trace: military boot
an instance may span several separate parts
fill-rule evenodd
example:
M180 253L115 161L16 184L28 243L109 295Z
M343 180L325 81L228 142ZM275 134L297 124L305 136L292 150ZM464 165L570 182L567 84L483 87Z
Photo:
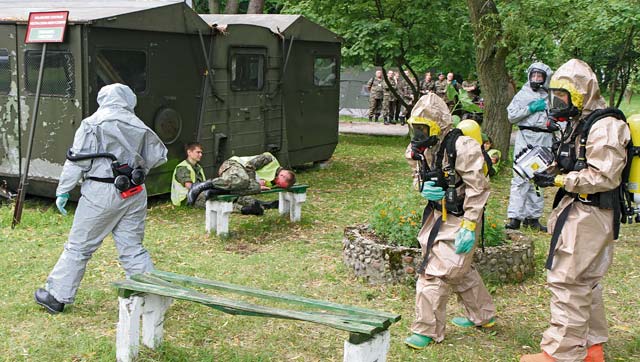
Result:
M384 125L389 125L388 117L384 117Z
M400 116L399 118L400 124L404 126L405 124L405 118L404 116Z
M377 114L375 117L375 121L373 122L378 122L379 117Z
M270 202L266 201L258 201L263 208L266 209L275 209L279 208L279 200L275 200Z
M371 117L368 117L368 121L371 122L373 121L373 117L369 116Z
M245 206L242 207L240 211L242 215L253 215L260 216L264 214L264 210L260 203L256 200L255 202L249 205Z
M192 184L192 185L187 195L187 205L193 205L201 192L210 189L214 188L213 181L209 180L210 181L206 181Z
M547 227L542 225L537 218L526 218L523 222L523 226L537 231L547 232Z
M513 218L511 218L507 224L505 226L506 230L507 229L517 230L520 229L521 224L521 220Z
M56 314L61 313L64 309L65 304L58 301L46 290L42 288L40 288L35 291L34 296L36 303L44 307L48 312L52 314Z

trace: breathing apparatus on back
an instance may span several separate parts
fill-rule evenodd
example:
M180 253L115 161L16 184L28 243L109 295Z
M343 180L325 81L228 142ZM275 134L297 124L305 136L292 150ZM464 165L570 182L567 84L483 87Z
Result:
M110 153L79 154L75 154L69 149L67 153L66 158L71 161L77 161L100 158L107 158L111 160L111 167L114 178L105 178L89 177L89 179L100 182L109 183L113 183L117 190L120 191L123 198L127 198L136 194L142 191L142 186L145 182L146 176L145 170L139 167L133 168L126 163L122 163L118 162L117 157Z

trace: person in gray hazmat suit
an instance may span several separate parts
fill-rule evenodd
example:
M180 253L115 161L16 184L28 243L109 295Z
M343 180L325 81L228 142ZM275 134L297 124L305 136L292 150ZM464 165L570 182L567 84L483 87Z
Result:
M61 213L66 214L65 207L70 191L82 180L81 193L70 233L61 256L46 280L45 287L37 290L34 295L36 302L53 314L62 312L65 304L73 303L88 261L108 234L112 233L119 256L120 263L128 276L154 269L151 257L142 244L144 233L147 204L147 195L143 182L149 170L167 162L167 149L157 135L134 114L136 96L129 87L121 84L113 84L102 87L97 95L98 111L82 121L75 134L74 140L61 174L56 192L56 204ZM134 169L128 181L133 180L133 187L122 190L116 188L118 182L127 182L119 176L115 175L113 159L105 156L109 152L122 166L117 170ZM69 159L87 157L88 158L74 161Z
M600 92L596 75L586 62L572 58L557 69L550 82L551 106L548 113L551 118L569 120L566 132L571 132L556 156L558 174L548 171L534 175L534 182L542 187L560 186L561 198L549 217L549 226L552 236L549 255L547 259L547 286L551 294L550 307L550 327L542 334L541 353L521 356L520 362L604 362L603 343L608 341L608 330L603 299L603 288L600 283L613 260L614 240L618 237L620 214L616 215L616 206L623 173L627 160L627 146L631 138L630 129L617 110L605 109L606 103ZM581 143L582 127L593 121L582 149ZM566 145L575 145L576 152L562 152ZM582 162L577 158L584 150L584 158Z
M548 85L552 75L552 69L539 61L530 65L528 69L528 80L514 97L507 108L509 121L518 126L519 130L515 140L514 155L517 155L529 145L538 145L551 148L553 141L553 132L547 128L547 117L545 111L547 107L546 101ZM521 225L547 232L546 227L540 224L539 220L542 215L544 204L544 199L540 190L528 180L520 176L514 171L512 177L507 215L510 221L504 226L509 229L519 229Z
M450 292L455 292L465 309L466 317L455 317L452 322L459 327L492 327L495 323L495 306L478 272L472 265L474 250L480 235L483 209L490 195L489 181L485 173L485 161L478 141L461 134L460 130L453 129L452 120L447 104L435 93L429 93L420 98L414 107L409 122L412 135L411 150L404 155L415 160L425 159L432 171L440 169L448 172L451 187L446 192L455 191L455 209L447 207L446 219L443 214L442 207L445 190L431 181L425 182L421 193L429 202L423 214L423 225L417 237L423 250L423 259L418 271L418 279L416 285L416 317L411 326L412 335L405 339L404 343L413 349L422 349L433 342L440 342L445 338L446 307ZM441 159L440 152L450 140L455 140L455 162L449 156L448 150ZM449 137L458 132L457 138Z

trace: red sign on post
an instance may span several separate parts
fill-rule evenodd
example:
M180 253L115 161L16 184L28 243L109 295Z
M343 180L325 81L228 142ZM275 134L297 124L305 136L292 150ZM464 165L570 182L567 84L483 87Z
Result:
M68 11L58 11L56 12L44 12L30 13L27 31L25 41L25 43L59 43L63 42L66 25L68 17Z

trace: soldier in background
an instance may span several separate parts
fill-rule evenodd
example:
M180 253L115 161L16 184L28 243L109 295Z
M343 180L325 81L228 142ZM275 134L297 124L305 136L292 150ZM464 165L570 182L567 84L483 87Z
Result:
M432 78L431 72L427 72L423 81L421 82L420 87L420 91L422 95L424 95L430 92L435 92L435 82Z
M403 79L402 80L402 85L398 87L400 90L402 98L409 107L401 106L400 115L399 117L401 125L404 125L409 116L411 112L411 105L413 102L414 95L413 94L413 90L410 84ZM405 70L404 73L408 79L412 82L415 87L418 87L418 83L412 75L409 70Z
M395 96L390 88L385 81L383 84L383 94L382 113L385 125L388 125L390 123L394 124L396 123L394 119L398 102ZM387 75L390 85L397 90L397 82L394 70L388 70Z
M441 98L446 101L446 92L448 83L447 82L443 73L439 73L438 75L438 79L435 83L435 93Z
M384 82L382 72L380 69L375 72L375 77L371 78L367 83L367 89L370 93L369 98L369 111L368 118L370 122L371 122L375 116L375 122L377 122L380 116L380 111L382 106L383 96L383 84Z

